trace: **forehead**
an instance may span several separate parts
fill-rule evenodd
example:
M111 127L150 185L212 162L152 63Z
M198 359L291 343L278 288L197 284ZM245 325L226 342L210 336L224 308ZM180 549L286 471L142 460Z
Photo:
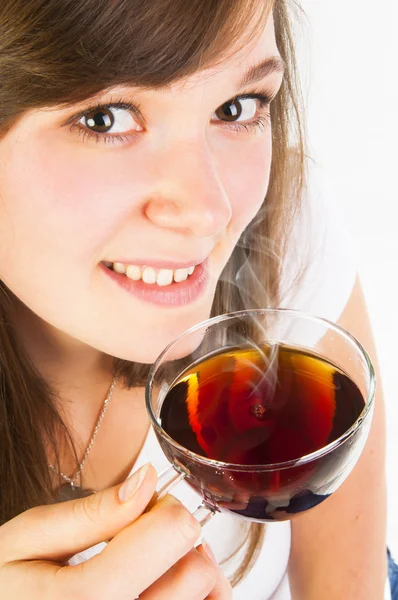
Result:
M273 17L271 12L264 24L254 36L250 36L251 31L242 31L242 35L237 44L226 52L225 57L217 61L217 66L207 68L194 74L182 79L178 82L166 87L170 88L179 89L202 84L206 81L210 82L222 76L227 77L239 77L239 74L246 71L255 65L270 57L275 57L279 56L279 51L276 43L274 21Z
M268 17L266 22L257 34L243 48L237 48L229 57L229 62L231 67L249 67L261 60L262 60L270 56L275 56L279 54L276 42L274 21L272 12Z
M100 102L105 102L117 92L117 94L130 93L157 95L171 94L174 99L183 91L199 91L203 96L213 88L225 92L227 88L234 87L241 82L242 75L247 72L254 66L259 65L268 58L280 56L275 36L274 18L271 11L260 27L253 33L253 25L242 29L242 33L236 44L228 49L223 57L215 57L215 65L199 70L168 85L152 87L135 85L119 85L107 87L98 93L86 98L85 103L89 99ZM73 105L58 105L43 107L40 112L46 113L59 110L66 111ZM72 104L76 107L82 106L83 101Z

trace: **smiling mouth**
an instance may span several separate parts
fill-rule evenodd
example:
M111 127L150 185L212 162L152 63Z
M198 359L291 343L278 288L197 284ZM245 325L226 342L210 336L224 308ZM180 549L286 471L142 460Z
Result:
M108 269L121 275L125 275L129 279L136 282L141 281L147 284L156 284L161 287L168 286L174 283L180 283L186 281L194 272L197 265L173 270L171 269L158 269L148 266L141 266L116 262L103 261L103 265Z

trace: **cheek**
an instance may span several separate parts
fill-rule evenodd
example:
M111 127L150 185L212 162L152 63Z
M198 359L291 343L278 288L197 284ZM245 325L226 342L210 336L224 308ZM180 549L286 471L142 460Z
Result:
M255 216L264 201L268 188L272 155L271 134L265 131L260 138L245 143L236 141L234 145L229 144L229 150L224 156L228 156L228 160L219 160L219 173L231 203L232 213L230 228L236 235L240 234Z
M0 225L4 248L17 260L17 255L32 251L37 259L48 266L54 260L69 263L92 264L97 258L101 258L104 246L120 222L129 196L125 185L118 185L120 161L110 160L99 153L82 152L74 145L59 147L46 139L29 143L29 139L22 145L15 144L7 155L8 159L6 167L0 169L0 187L2 198Z
M106 159L98 152L83 152L74 145L43 143L32 136L21 143L11 143L5 138L0 146L0 277L13 292L38 315L61 328L71 332L85 311L90 310L94 312L97 300L95 293L97 282L99 261L107 258L104 254L108 241L114 238L124 219L123 213L133 210L127 184L129 176L122 178L122 171L131 173L126 164L116 158L112 160ZM64 315L60 316L58 307L62 307Z

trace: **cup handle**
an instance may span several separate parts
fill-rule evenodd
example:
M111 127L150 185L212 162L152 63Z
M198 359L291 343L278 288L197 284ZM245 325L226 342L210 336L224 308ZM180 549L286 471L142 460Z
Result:
M217 511L214 509L208 506L204 503L203 503L194 511L193 516L199 523L202 527L211 520L211 518L215 515Z
M174 467L171 466L159 474L156 488L155 493L157 501L162 499L166 495L181 481L185 478L185 473L176 470Z
M179 483L186 477L185 473L178 471L172 466L171 466L159 474L155 494L156 501L160 500L174 488ZM193 514L194 517L202 527L215 515L217 511L202 502L202 504L197 508Z

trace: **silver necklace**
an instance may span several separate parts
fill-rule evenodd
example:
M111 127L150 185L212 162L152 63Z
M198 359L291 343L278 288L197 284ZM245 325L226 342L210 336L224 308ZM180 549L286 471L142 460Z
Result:
M116 374L113 378L106 397L101 411L95 426L90 440L85 451L82 459L75 474L70 477L62 473L57 471L54 465L50 464L49 467L52 471L63 479L66 483L60 486L58 499L60 502L83 497L96 493L96 490L87 489L83 489L81 485L82 479L81 474L83 468L90 453L96 438L114 391L118 378Z

